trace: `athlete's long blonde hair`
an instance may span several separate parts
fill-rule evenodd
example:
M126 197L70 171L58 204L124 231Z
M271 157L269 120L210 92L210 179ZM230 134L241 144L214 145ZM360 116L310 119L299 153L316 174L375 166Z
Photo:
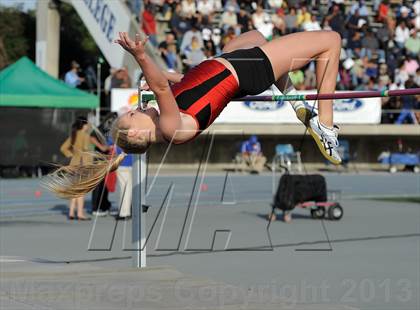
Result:
M117 169L119 165L123 160L126 154L123 153L117 156L115 154L105 155L98 152L87 152L93 160L91 164L73 165L62 166L47 176L42 182L43 186L57 195L62 198L75 198L80 197L91 191L106 177L108 173ZM144 137L134 139L128 136L128 128L119 128L119 118L113 122L111 132L113 139L120 148L126 153L144 153L150 147L150 142ZM101 133L94 128L102 143L105 143L105 139Z
M113 155L106 155L96 152L88 152L93 158L93 162L89 164L77 165L72 165L62 166L46 177L42 182L43 186L57 195L62 198L76 198L84 195L92 190L106 177L109 172L116 170L124 158L126 154L121 154L117 156Z

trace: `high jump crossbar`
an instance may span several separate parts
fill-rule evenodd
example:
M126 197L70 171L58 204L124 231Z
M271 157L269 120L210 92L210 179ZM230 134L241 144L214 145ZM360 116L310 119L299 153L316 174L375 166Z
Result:
M317 94L307 94L285 95L266 95L248 96L232 100L235 101L294 101L317 100L342 99L369 98L382 97L393 97L415 95L420 95L420 88L409 88L411 89L394 90L372 91L352 91L335 93ZM147 101L154 100L156 97L152 94L142 94L142 101Z

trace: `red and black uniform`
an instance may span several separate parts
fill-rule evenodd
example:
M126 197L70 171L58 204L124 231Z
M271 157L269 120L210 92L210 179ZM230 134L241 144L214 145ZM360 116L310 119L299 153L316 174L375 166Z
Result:
M255 47L250 49L241 49L218 56L225 59L231 63L238 77L239 85L231 71L221 63L215 60L208 60L203 62L189 71L187 73L180 82L171 86L172 91L180 111L190 115L196 120L199 130L203 130L209 127L226 106L232 99L249 95L256 95L268 89L275 81L273 69L269 59L259 47Z
M196 120L199 130L204 130L209 127L226 106L236 95L239 89L238 83L232 73L221 63L215 60L207 60L192 69L183 77L182 81L171 86L172 92L175 98L180 111L191 116Z

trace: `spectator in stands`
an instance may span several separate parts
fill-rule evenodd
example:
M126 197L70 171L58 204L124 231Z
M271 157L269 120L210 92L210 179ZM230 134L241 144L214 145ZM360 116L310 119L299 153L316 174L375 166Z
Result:
M359 15L362 17L367 18L369 14L369 11L366 5L364 0L359 0L359 1L353 4L350 10L351 15L352 14L355 14L356 11L359 11Z
M191 24L189 20L182 14L182 8L180 3L176 4L175 9L172 15L170 22L171 29L175 34L177 39L180 40L185 33L191 28Z
M210 58L215 56L217 54L217 50L215 45L213 41L211 40L207 40L209 41L204 41L204 53L206 58Z
M167 32L165 35L165 40L161 43L165 42L168 45L172 44L176 44L176 38L174 33L172 32Z
M223 36L221 42L221 48L222 48L230 41L236 36L235 31L233 27L229 27L226 32Z
M211 38L215 45L217 50L217 53L221 52L221 46L222 36L221 32L222 33L220 28L214 28L212 32Z
M417 120L416 118L413 110L418 106L418 102L417 101L416 96L403 96L399 99L401 99L402 109L398 118L395 123L400 124L404 123L407 119L411 123L417 124ZM406 89L415 87L413 80L410 79L405 82L405 87Z
M410 31L410 36L406 41L404 45L408 55L410 55L414 57L416 57L419 55L420 51L420 39L417 34L418 32L415 28Z
M283 4L283 0L268 0L268 4L271 9L276 10L280 9L281 8Z
M92 200L91 198L92 206L92 215L105 216L109 214L111 207L111 203L108 197L109 192L104 178L95 188L92 192ZM110 153L110 148L107 144L106 138L104 137L103 133L100 129L96 129L91 131L90 137L90 141L94 146L94 151L105 155Z
M197 3L197 10L201 15L206 16L212 16L216 8L215 7L215 3L211 0L198 0Z
M352 83L355 87L355 89L360 89L364 82L364 69L363 62L360 58L356 58L353 65L350 70L351 75L352 79Z
M119 220L125 220L131 218L132 196L132 176L133 154L127 154L122 162L119 166L117 170L117 178L119 189L119 214L117 218ZM116 145L116 153L117 155L121 154L122 150Z
M190 20L195 16L197 8L196 9L196 4L194 0L182 0L181 5L182 10L181 10L183 16Z
M399 20L402 20L406 22L406 25L410 24L410 18L409 13L410 15L410 9L406 6L403 3L403 5L399 7L399 12L397 12L397 16Z
M401 20L395 30L395 35L394 39L397 44L399 48L403 48L407 39L410 37L410 33L405 21L403 20Z
M303 24L309 22L311 22L311 15L308 11L306 6L304 5L302 5L298 12L297 17L297 27L303 29Z
M287 0L287 6L289 9L292 8L297 8L299 5L301 1L299 0Z
M414 79L413 79L416 85L416 87L420 87L420 69L419 67L416 71L416 75L415 75Z
M160 10L164 21L170 21L171 18L176 6L177 2L177 0L167 0L162 3Z
M407 55L405 60L404 63L404 67L409 76L413 76L415 75L417 70L419 67L419 65L417 59L410 55Z
M402 61L398 69L395 70L395 76L394 81L397 86L401 86L405 85L406 81L409 79L409 75L405 67L406 63L403 61Z
M266 158L263 154L261 149L261 145L258 140L257 136L253 135L248 140L243 142L241 146L241 152L242 160L244 161L251 171L251 172L258 173L262 172L263 169L266 162Z
M337 5L333 5L332 12L331 14L326 17L326 19L328 22L331 29L337 32L343 37L345 37L345 31L344 24L345 26L345 21L339 6Z
M321 25L322 30L332 30L332 29L329 23L329 19L326 17L322 20Z
M233 7L234 8L234 12L237 13L240 11L240 8L238 4L237 0L228 0L225 2L224 9L225 13L229 8L229 7Z
M123 68L118 69L112 77L111 80L111 89L114 88L130 88L131 86L131 80L128 74L128 71L126 67L121 67Z
M415 14L413 15L415 15L412 21L413 26L417 29L420 29L420 0L417 0L413 5L413 10Z
M286 32L289 33L297 32L298 28L297 21L296 9L293 7L291 8L290 8L289 12L285 17L286 28Z
M72 125L71 134L69 138L67 138L60 148L61 153L66 157L70 159L70 167L93 162L92 161L92 157L88 152L90 149L90 140L88 132L90 127L85 117L79 117ZM70 201L68 219L72 220L76 219L81 220L91 220L85 216L84 209L84 196L76 198L71 198Z
M340 80L338 84L338 89L345 90L351 89L352 88L351 81L351 75L348 69L347 69L341 64L339 68L339 74Z
M384 22L382 26L378 29L376 33L376 37L378 38L380 44L380 48L384 50L385 50L388 48L388 44L391 37L392 37L388 26L388 21Z
M152 45L156 47L158 46L157 38L157 34L156 21L154 16L155 14L153 5L148 2L145 1L144 5L144 9L141 16L140 20L141 22L143 32L149 37L149 40Z
M346 25L347 29L347 38L349 39L353 37L355 32L361 31L360 30L361 26L365 23L365 20L361 18L361 17L359 14L359 10L356 10L350 17L348 20Z
M248 13L245 8L245 5L242 3L240 7L240 10L238 14L237 15L237 26L239 29L241 34L248 31L251 30L249 26L250 22L250 18Z
M361 51L361 57L367 56L370 60L371 59L373 54L377 53L379 57L379 59L385 59L385 53L384 51L379 49L379 40L376 38L371 30L368 30L365 35L361 41L362 50Z
M64 79L65 83L71 87L75 88L81 84L84 80L84 78L79 76L78 73L80 71L80 67L79 65L76 61L72 61L71 64L71 68L65 75Z
M363 65L365 70L364 74L365 76L364 82L370 81L368 80L371 78L376 78L378 75L378 67L377 63L372 60L368 60L370 59L366 56L362 58Z
M389 0L382 0L380 4L379 5L378 10L377 21L381 23L383 23L387 21L389 12Z
M321 30L321 27L315 15L312 15L311 18L312 19L308 22L304 22L302 25L304 31L314 31Z
M361 55L362 42L361 39L361 33L358 31L356 31L353 36L353 37L350 38L347 44L348 50L347 48L347 53L349 56L350 57L355 58L359 58Z
M191 48L192 40L195 37L197 40L200 49L202 49L204 45L203 42L201 31L199 30L199 26L195 23L191 26L191 30L189 30L184 34L180 48L180 51L182 55L186 55L187 54L189 50L187 49Z
M220 22L220 26L225 32L229 27L233 27L236 28L238 24L237 16L235 11L235 7L234 6L230 6L226 7L225 5L226 10L225 11L221 16ZM240 28L238 30L240 33Z
M374 77L370 77L368 81L368 85L367 83L365 90L370 91L377 91L378 89L378 85L376 83L376 79Z
M210 26L202 28L202 37L205 51L207 50L211 51L211 55L215 55L217 51L214 43L212 40L212 30Z
M177 71L179 67L178 64L178 58L176 49L176 45L173 43L168 44L165 40L159 44L159 48L160 54L166 65L169 71Z
M280 8L276 10L275 14L273 14L271 15L271 19L273 26L273 35L276 36L280 36L286 34L286 27L284 9L282 8Z
M200 43L197 37L193 36L192 38L190 47L187 48L186 57L184 61L185 64L190 68L191 68L199 64L204 60L206 59L204 52L202 50L202 46L200 46Z
M252 15L252 22L254 27L262 33L264 34L267 21L270 22L271 22L271 18L270 18L269 14L266 13L261 5L258 5L255 11ZM266 34L265 37L267 37Z
M379 69L378 86L379 90L386 90L387 86L391 83L391 79L388 73L388 67L384 60L381 60L380 62Z

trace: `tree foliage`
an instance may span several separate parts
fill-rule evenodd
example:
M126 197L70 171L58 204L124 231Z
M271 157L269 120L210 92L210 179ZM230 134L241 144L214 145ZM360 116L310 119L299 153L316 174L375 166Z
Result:
M23 56L27 56L35 62L36 22L36 11L24 12L17 7L12 8L0 7L0 69L16 61ZM68 69L72 60L76 60L83 67L92 64L96 64L98 57L102 55L94 40L78 15L72 6L63 2L57 2L57 8L59 12L61 20L60 27L60 60L59 69L61 77ZM106 73L106 65L103 69Z
M33 60L35 59L35 16L34 12L25 13L15 8L6 8L0 7L0 69L14 62L23 56L27 56Z
M77 13L71 5L62 2L59 9L61 19L60 40L60 73L63 74L67 71L72 60L79 62L82 67L92 64L96 64L98 57L102 55L94 40Z

